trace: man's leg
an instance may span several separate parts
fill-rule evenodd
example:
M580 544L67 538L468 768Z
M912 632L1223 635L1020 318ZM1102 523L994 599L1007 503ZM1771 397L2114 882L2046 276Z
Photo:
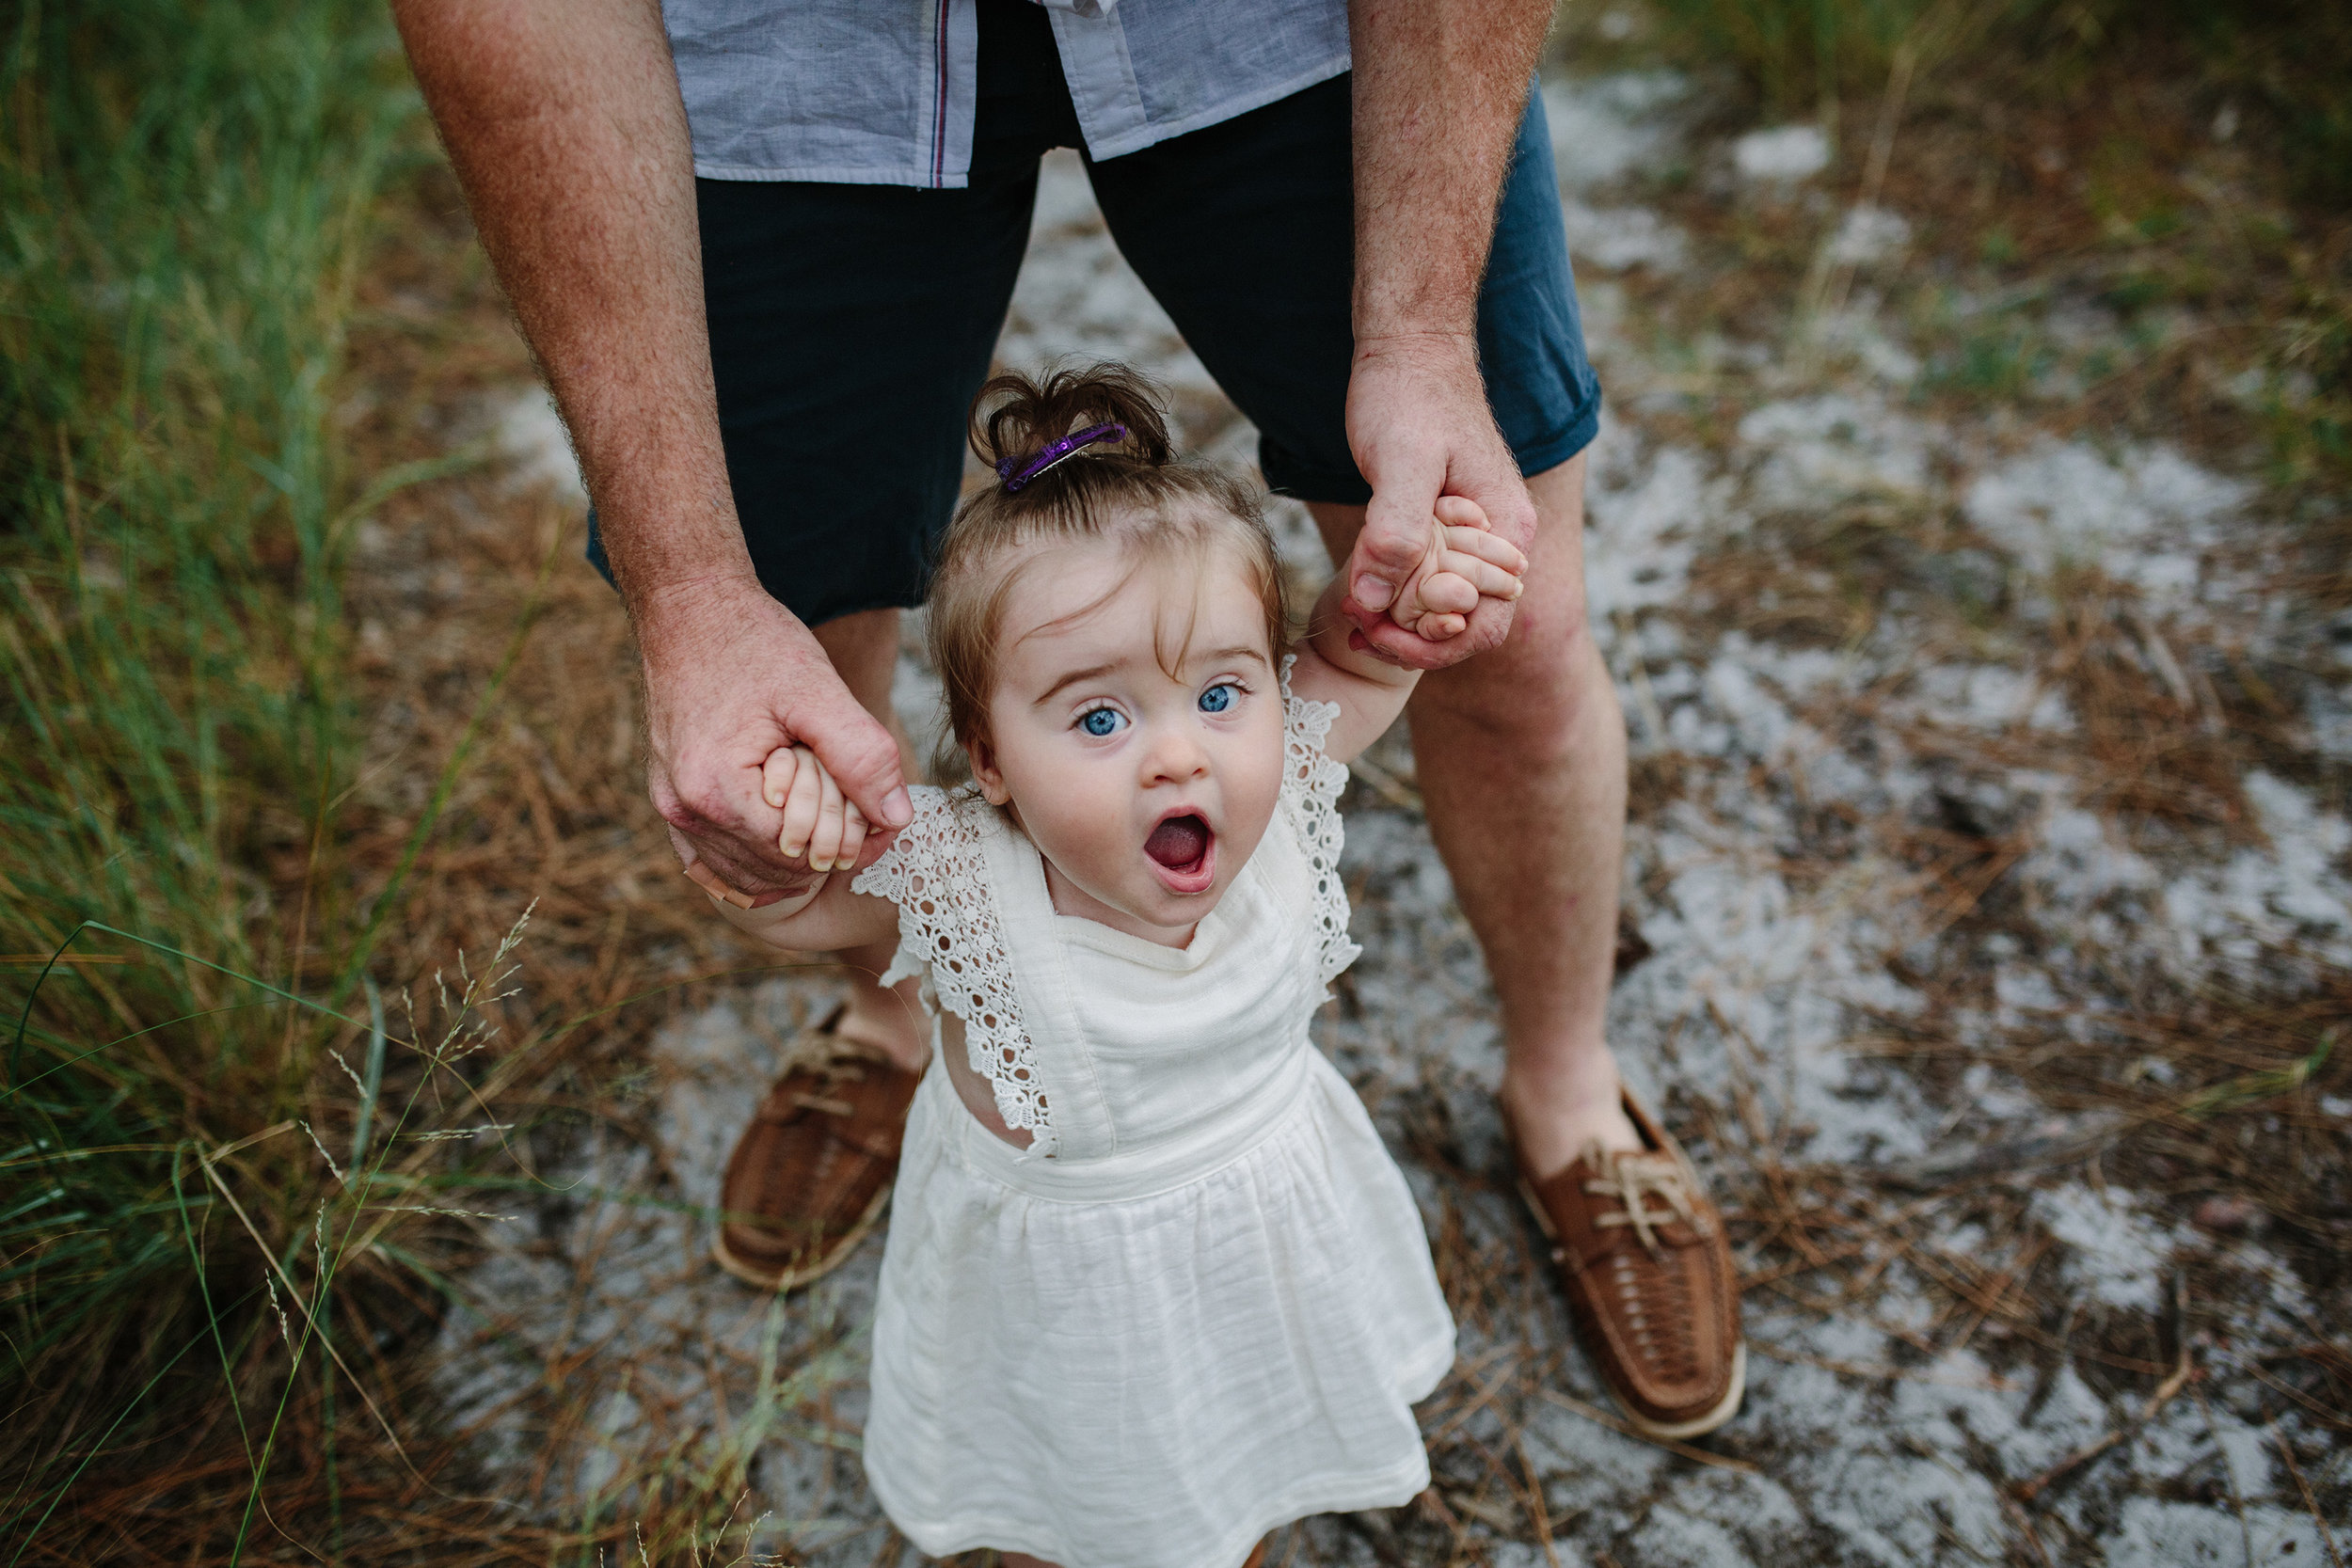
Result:
M1585 620L1581 547L1585 459L1581 455L1529 481L1541 520L1510 638L1499 650L1424 676L1408 710L1420 784L1433 835L1485 955L1502 1007L1507 1056L1501 1098L1532 1176L1540 1179L1565 1167L1594 1139L1612 1149L1642 1147L1619 1100L1617 1068L1605 1041L1605 1010L1613 967L1626 797L1626 739L1621 709ZM1364 517L1362 507L1311 505L1333 560L1344 561Z
M883 942L838 953L848 984L847 1011L834 1031L843 1038L875 1047L910 1070L920 1071L927 1066L930 1053L914 979L886 990L877 983L895 955L896 942ZM902 768L909 781L920 779L922 771L911 741L893 708L890 691L898 651L899 611L880 610L847 614L814 627L814 633L854 697L891 731L898 745Z

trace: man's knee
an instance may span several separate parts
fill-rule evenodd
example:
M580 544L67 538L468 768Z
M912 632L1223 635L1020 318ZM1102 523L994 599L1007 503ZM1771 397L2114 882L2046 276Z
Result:
M1576 732L1597 704L1614 711L1614 694L1593 638L1580 584L1571 584L1562 593L1529 593L1518 601L1509 639L1493 651L1424 677L1415 700L1417 710L1435 712L1489 734L1536 739Z

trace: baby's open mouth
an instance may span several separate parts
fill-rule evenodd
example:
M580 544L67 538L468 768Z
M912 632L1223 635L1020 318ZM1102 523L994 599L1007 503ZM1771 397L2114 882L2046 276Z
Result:
M1207 852L1211 839L1211 832L1205 821L1197 815L1184 815L1164 820L1152 832L1145 846L1145 853L1158 864L1171 871L1182 873L1196 869Z

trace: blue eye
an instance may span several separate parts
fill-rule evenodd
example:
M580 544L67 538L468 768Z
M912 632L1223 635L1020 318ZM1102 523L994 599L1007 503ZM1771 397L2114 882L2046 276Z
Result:
M1198 705L1200 711L1207 713L1220 713L1229 710L1238 694L1236 687L1230 683L1220 683L1204 690L1199 699Z
M1121 716L1114 709L1107 707L1099 707L1083 714L1078 722L1085 733L1097 737L1106 736L1116 732L1123 722Z

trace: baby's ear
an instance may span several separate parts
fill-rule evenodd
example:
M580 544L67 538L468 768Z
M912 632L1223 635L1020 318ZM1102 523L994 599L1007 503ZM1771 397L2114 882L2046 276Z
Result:
M1009 794L994 756L993 747L985 736L977 736L966 741L964 748L973 776L989 803L1001 807L1009 801Z

